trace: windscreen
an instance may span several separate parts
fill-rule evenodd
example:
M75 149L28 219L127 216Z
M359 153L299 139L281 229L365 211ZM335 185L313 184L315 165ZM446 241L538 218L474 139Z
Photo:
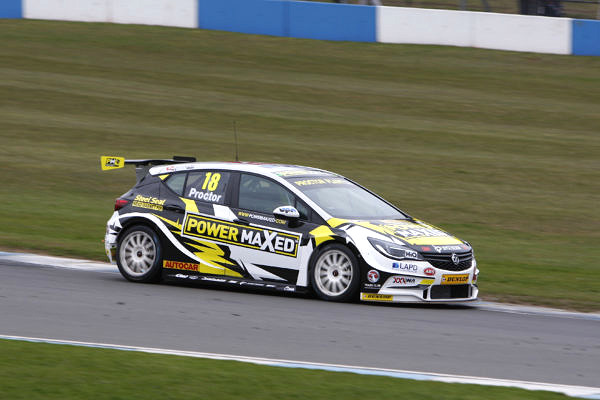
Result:
M324 210L332 216L337 218L370 220L375 219L406 219L407 217L398 210L373 194L359 186L341 177L331 176L325 176L319 177L312 176L306 177L288 178L288 181L312 200Z

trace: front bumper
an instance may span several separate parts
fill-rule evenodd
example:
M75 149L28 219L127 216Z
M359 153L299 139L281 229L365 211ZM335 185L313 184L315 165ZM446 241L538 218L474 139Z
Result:
M424 288L409 288L381 290L377 292L360 292L360 300L365 301L400 303L455 303L475 301L478 297L478 288L476 284L467 284L463 285L434 285Z
M360 300L365 301L388 302L398 303L402 302L417 303L454 303L475 301L478 297L478 291L477 280L479 272L475 257L465 269L458 271L452 271L436 267L428 261L420 260L414 260L398 261L376 255L370 253L370 264L365 262L364 269L366 270L361 283Z

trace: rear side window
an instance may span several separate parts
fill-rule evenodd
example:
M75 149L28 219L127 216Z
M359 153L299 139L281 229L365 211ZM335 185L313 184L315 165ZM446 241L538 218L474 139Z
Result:
M194 171L189 173L185 188L184 197L200 201L219 204L225 204L225 196L229 183L231 174L229 172L217 171Z
M183 191L185 182L186 174L184 173L179 173L171 175L168 179L167 179L165 183L171 190L179 195L183 195Z

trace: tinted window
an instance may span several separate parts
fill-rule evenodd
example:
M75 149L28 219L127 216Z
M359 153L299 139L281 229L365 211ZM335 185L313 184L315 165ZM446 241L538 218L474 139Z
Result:
M165 182L168 187L174 192L181 196L183 193L186 175L185 173L178 173L170 176Z
M290 192L280 185L270 180L257 176L246 174L241 174L240 180L239 197L239 208L249 210L255 211L267 214L272 214L274 209L280 206L294 205L295 201L294 197Z
M220 204L224 204L225 200L225 196L230 178L230 173L219 171L194 171L189 173L184 193L185 197L196 200L201 201Z
M304 220L309 220L309 218L310 212L308 207L303 203L297 199L296 198L295 207L298 211L300 215L300 218Z

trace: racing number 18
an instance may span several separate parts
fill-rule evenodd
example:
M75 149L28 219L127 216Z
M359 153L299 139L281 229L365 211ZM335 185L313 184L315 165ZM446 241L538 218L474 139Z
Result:
M206 175L205 179L202 186L202 190L208 189L208 190L212 192L213 191L217 188L221 177L220 173L215 173L207 172Z

